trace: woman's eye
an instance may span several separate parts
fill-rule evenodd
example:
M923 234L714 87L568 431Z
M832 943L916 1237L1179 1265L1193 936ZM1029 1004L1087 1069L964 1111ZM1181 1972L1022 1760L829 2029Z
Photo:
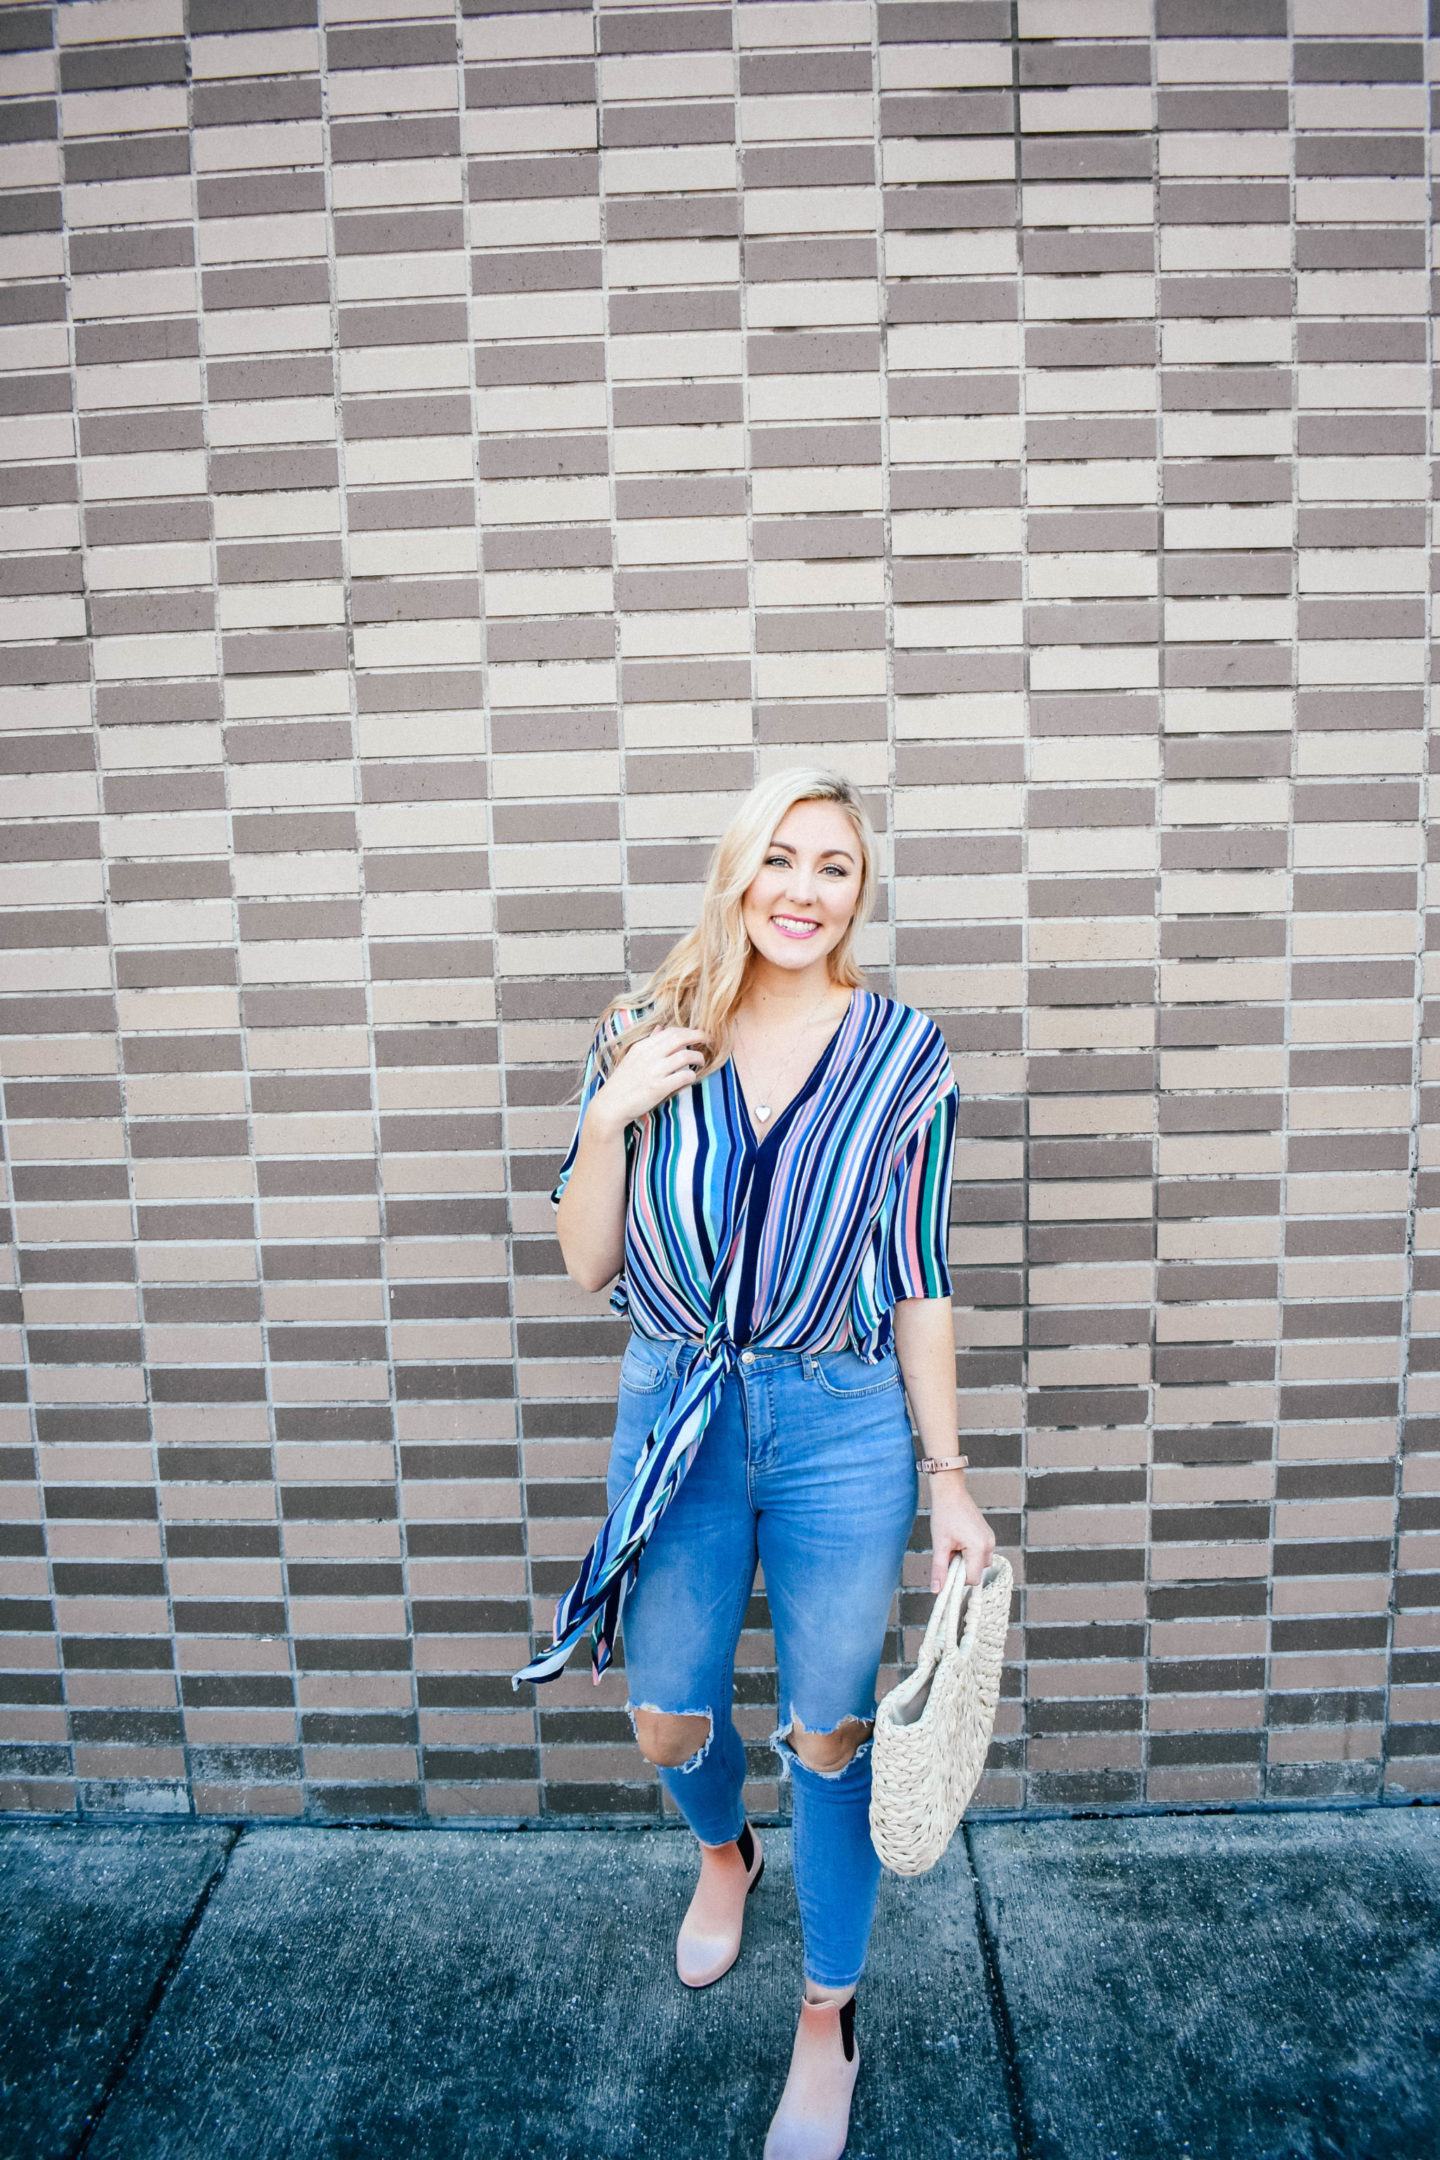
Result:
M766 859L765 867L789 868L788 858L777 855Z

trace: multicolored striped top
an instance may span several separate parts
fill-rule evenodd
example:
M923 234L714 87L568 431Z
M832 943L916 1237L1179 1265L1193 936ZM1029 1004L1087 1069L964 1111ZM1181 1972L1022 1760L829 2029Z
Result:
M731 1062L670 1098L627 1130L628 1188L624 1264L610 1303L647 1337L687 1339L694 1347L661 1411L631 1486L612 1511L557 1611L553 1645L515 1676L516 1681L554 1678L588 1626L596 1679L609 1661L621 1609L647 1539L692 1461L724 1383L742 1349L826 1351L845 1347L876 1363L892 1345L896 1301L950 1295L946 1237L958 1094L943 1035L930 1018L890 998L857 989L842 1022L800 1091L762 1136L756 1136ZM604 1080L613 1044L639 1014L634 1008L613 1015L598 1032L587 1060L576 1132L552 1196L558 1204L576 1157L584 1116Z

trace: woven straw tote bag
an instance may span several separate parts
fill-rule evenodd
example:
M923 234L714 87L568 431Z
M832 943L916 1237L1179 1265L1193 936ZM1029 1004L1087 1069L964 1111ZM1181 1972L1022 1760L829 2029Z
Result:
M896 1874L915 1875L932 1868L946 1849L979 1780L992 1737L1012 1592L1012 1569L1002 1556L991 1561L978 1587L966 1586L963 1559L956 1555L931 1613L914 1673L891 1690L877 1706L872 1751L871 1836L882 1863Z

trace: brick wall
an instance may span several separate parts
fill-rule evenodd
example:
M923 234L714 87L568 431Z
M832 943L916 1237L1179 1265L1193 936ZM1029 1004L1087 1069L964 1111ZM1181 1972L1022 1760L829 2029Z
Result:
M563 1278L547 1199L590 1018L692 919L706 848L738 792L778 764L835 759L868 789L885 836L885 898L866 964L945 1024L966 1098L954 1215L960 1377L976 1486L1024 1583L987 1799L1010 1806L1440 1792L1440 1142L1424 1007L1429 28L1419 1L1068 0L639 6L307 0L0 5L0 707L0 1009L11 1212L0 1370L4 1803L20 1808L511 1817L657 1814L611 1675L514 1697L508 1685L599 1513L620 1330ZM740 1652L757 1808L775 1808L771 1648L759 1595ZM911 1646L927 1604L919 1530L902 1615Z

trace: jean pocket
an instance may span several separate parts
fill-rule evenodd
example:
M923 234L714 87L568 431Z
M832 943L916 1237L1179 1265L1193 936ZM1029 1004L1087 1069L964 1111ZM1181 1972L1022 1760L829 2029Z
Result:
M901 1388L901 1375L898 1362L892 1351L876 1364L868 1364L854 1352L844 1351L824 1354L816 1360L814 1371L821 1390L834 1399L852 1401L883 1394Z
M670 1355L667 1347L632 1334L623 1357L620 1375L621 1388L634 1395L658 1395L670 1381Z

